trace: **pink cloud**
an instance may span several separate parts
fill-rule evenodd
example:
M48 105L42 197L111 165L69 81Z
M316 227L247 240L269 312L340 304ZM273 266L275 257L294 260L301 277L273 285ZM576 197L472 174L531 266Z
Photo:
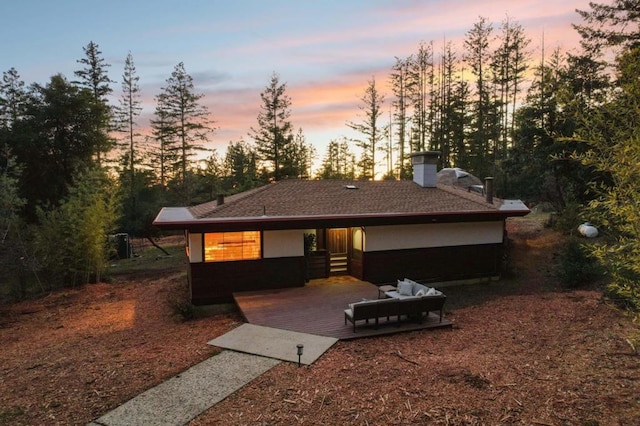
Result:
M458 58L462 56L464 35L482 15L494 24L494 34L498 34L501 21L508 16L522 25L531 42L530 49L536 62L540 53L542 35L544 31L546 48L549 53L557 46L564 50L575 48L579 38L570 24L580 19L573 9L587 7L584 0L561 1L556 3L525 0L516 2L500 0L479 1L461 0L436 1L406 1L394 2L387 7L364 12L367 23L298 34L295 38L287 34L281 36L249 34L243 44L236 44L231 48L220 47L214 52L206 52L203 56L213 58L225 58L233 53L242 57L241 62L234 65L237 71L252 84L239 89L223 88L228 81L210 87L204 100L219 128L212 139L211 145L223 149L230 140L249 139L250 127L255 126L260 104L260 93L268 83L269 73L265 73L263 82L255 84L255 73L251 74L251 60L275 64L273 70L281 73L281 81L288 84L287 91L292 100L291 121L296 129L302 127L311 143L326 144L329 135L339 136L350 131L344 123L358 120L360 99L368 81L374 74L380 91L389 94L387 80L395 56L405 57L415 52L420 41L433 41L437 59L444 39L452 42Z

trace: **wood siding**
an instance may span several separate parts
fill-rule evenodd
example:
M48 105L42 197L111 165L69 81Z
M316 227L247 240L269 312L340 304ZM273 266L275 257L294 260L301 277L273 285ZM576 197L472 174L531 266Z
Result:
M326 250L311 251L307 257L307 268L308 266L307 278L310 279L326 278L329 277L329 252Z
M476 245L369 252L362 253L362 260L350 260L350 274L364 280L377 284L394 282L399 279L408 278L428 282L499 276L503 251L503 244ZM188 265L188 273L193 303L197 305L232 302L234 292L263 290L304 286L307 278L307 260L303 257L288 257L245 261L198 263Z
M352 258L349 263L349 271L350 275L356 278L361 279L363 278L363 263L361 259L354 259Z
M305 257L288 257L245 261L199 263L189 264L188 274L190 281L192 304L199 305L217 303L233 302L232 292L272 289L305 286Z
M482 245L458 246L447 247L367 252L363 253L363 270L362 279L374 283L392 283L399 279L408 278L424 281L443 281L482 277L496 276L500 275L500 268L503 251L503 244L484 244Z

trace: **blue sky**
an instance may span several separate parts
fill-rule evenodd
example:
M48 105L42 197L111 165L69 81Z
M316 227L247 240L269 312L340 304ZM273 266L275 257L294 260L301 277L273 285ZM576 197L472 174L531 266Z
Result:
M0 72L15 66L25 83L46 83L53 74L61 73L71 80L89 40L97 43L110 67L114 93L119 96L123 64L128 51L132 53L140 80L144 104L140 127L146 127L154 106L153 100L177 63L184 62L187 72L193 76L197 91L205 94L204 100L219 129L211 138L211 145L223 153L227 142L245 137L255 123L260 103L260 95L274 71L278 73L292 100L291 121L295 128L302 128L308 140L316 145L321 156L328 140L350 134L344 122L358 120L359 100L369 79L375 76L378 87L387 93L387 77L396 57L405 57L416 51L420 41L433 42L437 52L445 38L452 42L460 57L464 35L482 15L498 28L507 15L522 25L530 38L533 55L539 55L543 30L547 51L557 47L569 51L577 46L578 37L569 24L581 22L574 9L588 9L588 0L326 0L322 1L300 0L170 1L21 0L2 5L0 36L3 42L0 58Z

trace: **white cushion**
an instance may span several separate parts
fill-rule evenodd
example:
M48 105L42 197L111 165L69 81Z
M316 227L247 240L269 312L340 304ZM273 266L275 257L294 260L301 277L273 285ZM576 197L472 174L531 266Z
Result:
M429 288L425 295L428 296L434 296L438 294L439 292L434 288Z
M405 278L404 281L413 285L419 285L419 283L417 283L417 282L407 278Z
M426 293L429 288L429 287L423 285L418 283L414 283L413 288L413 295L416 295L416 297L419 290L424 290L424 293Z
M424 289L420 289L416 292L415 296L422 296L426 295L425 291Z
M413 284L405 281L399 281L398 284L397 290L400 295L411 296L412 294Z

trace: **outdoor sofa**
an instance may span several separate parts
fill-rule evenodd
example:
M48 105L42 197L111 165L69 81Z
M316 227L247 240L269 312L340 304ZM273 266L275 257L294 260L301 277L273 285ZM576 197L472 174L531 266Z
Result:
M356 323L363 320L368 324L370 319L375 321L375 327L378 327L380 318L386 318L388 322L392 317L396 317L398 326L404 317L411 319L416 319L421 322L431 312L439 312L439 321L442 322L443 308L447 297L441 292L410 280L406 279L398 282L396 290L385 292L386 299L366 300L350 304L348 309L344 310L346 326L347 321L352 322L354 332L356 332Z

